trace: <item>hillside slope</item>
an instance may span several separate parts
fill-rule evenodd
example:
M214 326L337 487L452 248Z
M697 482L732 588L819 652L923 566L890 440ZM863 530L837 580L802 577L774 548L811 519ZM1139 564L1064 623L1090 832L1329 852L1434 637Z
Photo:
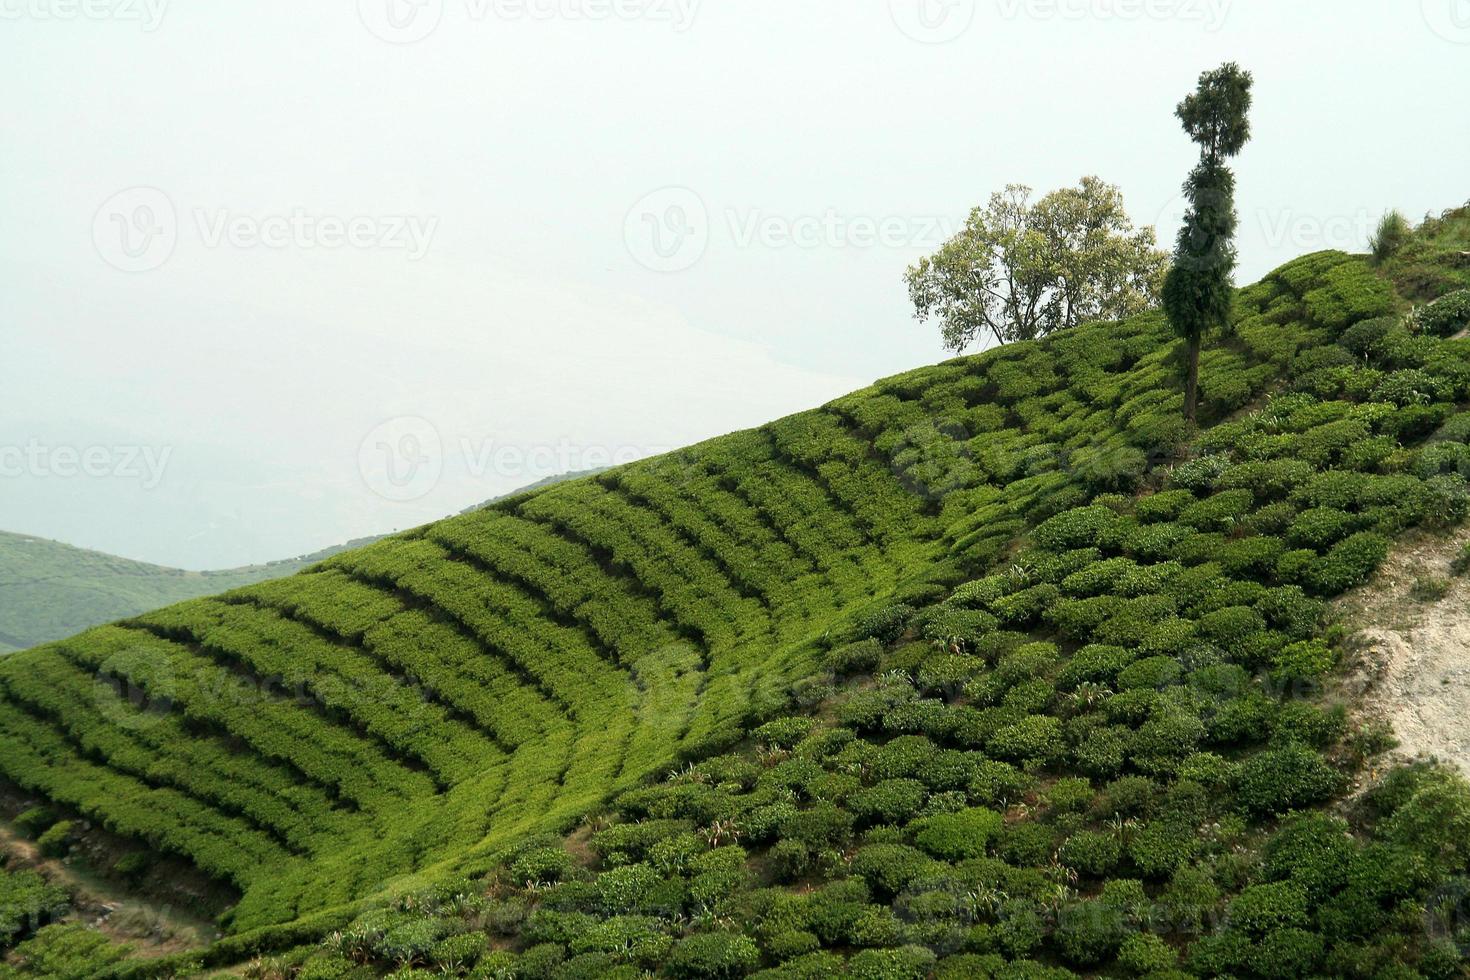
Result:
M0 531L0 654L71 636L83 630L181 601L206 596L296 573L332 555L379 540L382 535L362 538L305 555L232 569L191 571L145 563L32 536ZM575 473L551 476L506 496L513 496L585 474ZM474 511L493 504L500 496L469 509Z
M305 558L228 570L193 572L145 563L40 538L0 531L0 654L72 635L84 629L179 601L217 593L271 578L292 574L310 564Z
M1466 343L1411 336L1389 315L1402 307L1391 284L1356 258L1325 252L1293 262L1239 296L1236 336L1205 351L1202 366L1205 432L1199 437L1180 420L1175 345L1160 315L1089 326L891 378L815 410L659 458L526 495L337 556L304 574L165 609L0 661L0 771L19 788L191 864L240 893L217 957L344 924L355 901L491 871L532 833L556 832L682 757L707 758L801 695L837 639L889 634L879 623L897 600L933 604L966 579L989 572L925 620L918 648L955 658L957 711L997 710L958 748L1042 775L1096 745L1100 775L1139 771L1177 780L1186 757L1210 744L1245 760L1264 749L1266 715L1209 733L1160 692L1179 682L1180 670L1218 669L1205 684L1240 683L1220 664L1191 660L1198 642L1217 644L1251 671L1307 671L1319 656L1308 590L1327 597L1363 579L1382 558L1384 535L1463 507L1464 487L1434 482L1456 452L1410 450L1454 416L1470 385ZM1256 768L1307 767L1301 803L1320 802L1326 781L1293 747ZM1081 659L1076 683L1111 682L1135 659L1137 685L1079 695L1054 672ZM620 808L626 819L694 815L646 796ZM1028 635L1053 649L992 673L988 667ZM1231 416L1289 382L1297 393L1246 419ZM1275 811L1268 786L1241 798L1252 819ZM710 784L696 779L685 795L699 814ZM888 733L929 730L922 710ZM1071 707L1094 725L1060 727ZM889 664L920 679L918 659ZM1112 668L1108 649L1133 651Z

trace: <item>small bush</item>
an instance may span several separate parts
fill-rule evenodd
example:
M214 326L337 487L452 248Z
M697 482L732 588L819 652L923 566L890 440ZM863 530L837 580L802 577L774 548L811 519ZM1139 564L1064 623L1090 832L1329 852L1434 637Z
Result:
M65 856L70 849L73 837L77 829L75 823L69 820L61 820L54 824L37 838L37 846L43 856L56 858Z
M1382 263L1395 254L1412 235L1412 226L1401 212L1395 209L1384 214L1370 240L1370 252L1375 263Z
M667 963L667 969L671 976L696 980L704 978L732 978L744 976L758 965L760 953L754 942L743 935L720 932L693 935L680 940L673 948Z
M885 645L897 639L904 631L914 614L914 609L907 604L899 603L882 607L858 617L853 626L854 640L873 639Z
M953 813L943 814L923 819L918 823L914 841L920 848L934 857L952 862L985 855L989 842L1001 831L1003 820L999 814L984 808L972 808Z
M1340 784L1340 776L1314 750L1301 746L1289 746L1283 749L1261 752L1248 760L1242 765L1237 798L1249 812L1258 815L1282 813L1319 803L1329 798Z
M932 951L918 946L907 946L899 948L863 950L852 957L846 965L846 975L857 980L921 980L928 976L936 961L936 956Z
M882 653L882 645L878 640L870 638L839 646L827 652L823 661L826 669L839 677L872 672L877 669Z
M1443 296L1419 310L1416 317L1418 325L1424 333L1432 336L1447 337L1470 327L1470 289L1462 289Z

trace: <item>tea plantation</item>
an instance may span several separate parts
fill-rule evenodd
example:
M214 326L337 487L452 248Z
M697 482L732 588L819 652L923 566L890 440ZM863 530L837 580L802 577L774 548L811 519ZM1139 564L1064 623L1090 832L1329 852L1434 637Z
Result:
M1387 743L1330 696L1341 653L1325 601L1369 579L1401 532L1457 526L1470 512L1470 346L1466 294L1415 284L1342 253L1315 253L1238 292L1233 334L1204 351L1200 429L1184 424L1174 342L1160 313L1082 327L888 379L820 408L670 455L535 492L334 557L297 576L190 602L0 660L0 762L10 793L104 830L142 855L181 858L237 893L219 944L189 956L131 959L67 924L31 930L0 975L164 975L242 964L258 977L679 977L1464 976L1460 912L1470 891L1470 788L1434 767L1398 768L1347 799ZM85 941L94 943L50 974L40 965Z

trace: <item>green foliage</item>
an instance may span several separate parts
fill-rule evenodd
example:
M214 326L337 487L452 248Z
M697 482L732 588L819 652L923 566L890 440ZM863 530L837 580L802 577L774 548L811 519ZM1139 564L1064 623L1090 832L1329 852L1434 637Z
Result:
M672 976L697 980L704 978L721 978L740 977L751 971L759 961L759 951L754 942L742 935L718 932L687 936L674 946L668 962L668 971Z
M1470 327L1470 289L1461 289L1443 296L1417 311L1416 319L1419 327L1423 332L1431 336L1448 337Z
M66 891L50 884L34 871L14 871L0 870L0 953L37 930L65 914L70 909L70 898Z
M1380 221L1370 240L1370 253L1376 263L1382 263L1399 251L1412 233L1412 227L1401 212L1395 209L1386 213Z
M1093 177L1084 177L1077 188L1063 188L1031 203L1031 188L1012 184L972 212L964 230L907 271L906 280L918 320L937 319L947 348L958 352L990 335L1001 342L1026 341L1091 320L1109 320L1138 313L1155 303L1166 256L1155 248L1153 228L1133 229L1118 188ZM1035 393L1035 379L1019 372L1001 389L1003 398Z
M1168 326L1158 314L1094 325L885 380L818 410L412 532L286 581L168 610L0 661L0 773L52 812L30 821L38 837L63 813L130 840L123 853L186 861L241 895L211 962L232 966L258 944L318 977L424 976L428 971L551 978L730 971L792 977L921 970L937 975L1069 976L1059 962L1096 975L1454 975L1441 919L1466 868L1465 791L1422 774L1388 778L1341 822L1322 814L1356 778L1366 742L1321 695L1337 666L1324 603L1378 568L1393 535L1465 516L1470 362L1461 343L1410 331L1363 261L1328 252L1302 259L1231 299L1236 338L1204 350L1206 412L1241 411L1197 433L1180 420ZM1277 911L1280 893L1305 895L1307 918ZM939 960L906 958L910 945L941 951Z
M1313 750L1300 746L1290 746L1280 749L1263 752L1247 761L1242 767L1237 796L1247 810L1257 814L1283 813L1322 802L1331 796L1341 785L1340 776Z
M968 808L957 812L923 818L914 825L914 839L919 848L936 858L953 862L985 855L989 843L1001 830L1004 821L998 813L984 808Z
M63 820L55 823L37 838L37 846L42 855L49 857L62 857L68 852L78 829L72 820Z

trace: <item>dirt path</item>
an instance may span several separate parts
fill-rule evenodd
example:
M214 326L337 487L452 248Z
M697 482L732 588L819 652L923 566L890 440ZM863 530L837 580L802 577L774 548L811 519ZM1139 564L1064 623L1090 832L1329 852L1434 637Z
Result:
M1401 759L1435 759L1455 766L1470 776L1470 575L1454 576L1449 565L1470 541L1470 528L1447 537L1415 534L1400 542L1371 582L1340 600L1336 606L1350 632L1348 695L1360 717L1383 720L1391 726L1400 745L1393 754ZM1441 596L1416 594L1416 586L1433 578L1449 584Z
M141 956L157 956L205 946L221 934L214 923L171 907L155 905L88 871L84 867L41 855L34 842L21 835L8 823L0 822L0 849L10 860L9 867L35 870L49 882L63 888L72 895L73 917L94 926L112 938L129 943Z

